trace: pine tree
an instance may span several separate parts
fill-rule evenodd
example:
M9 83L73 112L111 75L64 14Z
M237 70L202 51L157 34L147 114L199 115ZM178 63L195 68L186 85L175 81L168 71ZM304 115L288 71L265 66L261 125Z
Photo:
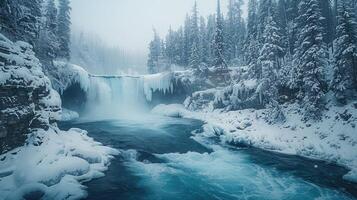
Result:
M198 66L200 62L199 43L199 33L198 18L198 14L197 3L196 1L192 10L192 16L190 22L191 22L190 31L189 50L189 56L190 54L189 61L189 67L194 68L198 68Z
M31 1L21 0L2 0L0 3L0 20L1 32L5 34L9 38L13 40L21 40L29 43L34 46L36 52L36 47L39 37L41 13L41 8L42 0L35 0Z
M194 43L192 46L190 60L189 67L193 69L198 69L198 68L200 64L200 56L198 46L198 44Z
M163 40L160 40L160 51L156 68L157 70L157 72L162 72L171 70L170 69L170 64L167 57L167 52L165 46L165 44Z
M1 33L5 35L7 37L13 40L15 40L18 35L17 34L17 17L19 14L19 8L17 5L19 4L18 0L4 0L0 1L0 29Z
M227 53L227 60L231 61L232 60L237 58L241 56L243 47L243 40L245 36L245 28L244 21L242 17L242 12L241 8L243 4L243 0L230 0L229 3L228 9L227 28L227 35L226 39L227 47L226 49Z
M277 24L273 19L270 13L270 15L268 18L267 24L264 31L262 36L264 41L263 47L260 52L260 55L258 59L258 62L262 69L262 78L261 82L264 87L264 94L265 100L264 104L271 103L276 104L278 97L278 72L279 68L278 63L279 55L281 55L284 50L282 46L281 47L281 42L282 38L280 34L280 30Z
M357 24L356 17L353 11L353 6L351 2L345 1L339 1L337 8L338 10L337 17L336 38L334 42L335 50L334 55L334 59L335 63L333 71L333 79L331 83L331 87L334 92L337 99L344 103L348 97L348 91L352 89L357 90Z
M224 59L224 49L223 30L223 17L221 13L220 4L220 0L218 0L217 3L216 23L216 27L214 39L214 64L215 68L225 68L227 67Z
M299 10L298 27L301 32L298 41L299 46L295 55L294 65L291 78L292 84L299 92L298 98L302 99L302 106L306 111L305 113L306 119L319 119L324 106L323 98L324 96L326 85L324 71L327 66L327 50L323 40L323 29L321 12L319 8L319 4L317 0L302 0L299 6Z
M259 56L259 47L260 45L258 41L258 19L257 14L258 4L257 0L249 0L248 7L247 31L247 38L246 40L244 49L245 53L245 61L248 66L249 64L249 72L250 78L260 78L261 72L259 67L257 64L257 60Z
M190 15L186 15L186 17L184 25L184 47L182 52L183 56L183 66L188 66L189 62L190 53L191 47L191 42L190 44L191 38L191 20L189 16Z
M147 67L148 65L148 72L152 74L159 72L158 66L159 62L159 58L161 54L161 40L159 36L155 30L154 31L154 39L150 42L149 47L149 53Z
M208 42L208 63L206 63L210 66L213 66L214 64L214 58L215 60L214 53L214 40L216 27L215 20L215 15L211 15L208 17L207 24L207 32L206 39Z
M69 60L70 58L70 26L71 22L70 19L70 15L71 9L69 0L61 0L59 1L58 22L57 33L57 37L59 40L59 47L58 56L65 59Z
M205 20L205 18L203 17L200 18L199 35L199 46L200 62L203 63L208 64L209 62L209 47L210 43L207 36L208 32Z
M298 6L300 1L296 0L287 0L286 6L287 4L287 10L286 14L287 18L287 28L288 42L288 46L290 55L293 55L296 48L296 42L298 39L299 30L298 30L297 26L298 10Z
M34 46L36 52L36 45L38 41L39 37L40 25L40 20L42 15L41 10L42 0L35 0L31 1L21 0L19 1L20 11L20 15L17 22L18 25L17 30L18 28L19 39L28 42Z
M171 27L171 25L168 32L168 33L166 37L166 50L167 58L170 63L174 63L175 57L175 44L176 46L175 41L176 43L175 39L175 35Z
M259 1L258 18L258 38L261 43L263 40L262 36L265 29L265 25L267 24L269 13L273 11L271 11L272 7L272 0L261 0Z
M324 35L323 33L324 41L325 43L332 46L332 44L334 37L333 17L332 10L331 0L319 0L319 6L321 10L322 17L324 18L322 21L323 28ZM344 1L346 0L341 0Z
M184 47L184 32L182 27L176 32L175 43L175 64L177 64L181 66L184 66L184 51L183 53Z
M39 42L39 50L38 55L40 59L48 65L52 60L56 58L58 50L59 50L59 44L56 32L57 30L57 9L54 0L48 0L48 1L45 7L44 14L44 19L40 33L41 40Z

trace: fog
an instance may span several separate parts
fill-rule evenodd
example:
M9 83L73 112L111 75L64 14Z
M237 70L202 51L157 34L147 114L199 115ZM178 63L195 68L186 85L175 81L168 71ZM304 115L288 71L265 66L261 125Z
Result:
M72 26L74 30L87 32L96 34L104 41L110 45L117 46L130 52L147 54L147 50L148 44L152 38L154 27L160 35L164 36L171 25L174 30L184 23L186 13L191 11L195 0L72 0ZM206 16L216 11L216 0L197 0L200 15ZM229 0L221 0L222 12L226 12Z

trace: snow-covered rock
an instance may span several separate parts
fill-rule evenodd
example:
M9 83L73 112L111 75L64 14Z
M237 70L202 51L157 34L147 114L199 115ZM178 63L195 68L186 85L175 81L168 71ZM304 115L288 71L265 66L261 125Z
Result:
M0 155L0 192L0 200L5 199L78 199L86 197L85 187L81 183L102 176L107 167L112 156L118 154L116 150L104 146L87 136L87 132L77 129L72 129L68 131L62 131L57 128L56 122L62 118L69 118L61 114L61 102L60 95L53 89L49 80L42 71L41 65L32 50L32 46L23 42L12 42L0 34ZM79 68L71 67L77 70L73 79L79 81L84 88L86 84L86 72ZM67 86L62 84L60 88L64 88ZM69 80L67 76L62 80ZM77 114L71 113L71 117ZM65 109L64 114L68 113Z
M38 128L42 128L47 129L50 124L58 120L60 116L61 106L61 101L57 92L52 89L50 81L42 71L40 62L35 56L35 54L32 50L32 46L24 42L18 42L14 43L0 34L0 153L8 150L23 144L27 134L31 129Z
M119 153L117 150L104 146L87 136L86 130L72 129L68 131L61 131L55 127L51 127L47 132L42 129L36 131L28 138L27 145L20 147L0 156L0 199L25 199L25 197L33 197L30 199L78 199L85 198L87 194L82 183L105 175L102 173L106 170L113 156Z

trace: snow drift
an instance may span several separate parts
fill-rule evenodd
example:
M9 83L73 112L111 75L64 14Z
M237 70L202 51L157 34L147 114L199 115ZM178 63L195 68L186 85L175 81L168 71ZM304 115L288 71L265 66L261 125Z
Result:
M35 132L29 137L27 145L13 150L5 154L0 156L0 199L22 199L26 198L47 199L77 199L86 197L86 193L85 188L82 183L105 175L102 173L106 170L113 155L117 155L118 151L112 148L106 147L87 136L87 132L79 129L71 129L68 131L62 131L57 128L53 127L47 131L39 130Z

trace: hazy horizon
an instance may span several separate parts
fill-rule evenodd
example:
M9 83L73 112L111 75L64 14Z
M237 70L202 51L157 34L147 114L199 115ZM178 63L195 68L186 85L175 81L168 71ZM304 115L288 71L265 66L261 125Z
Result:
M72 30L96 35L106 43L111 46L116 46L128 52L146 55L148 51L148 45L153 36L153 29L156 29L160 36L164 36L167 32L170 26L174 29L176 29L183 24L187 13L191 12L195 0L131 0L102 0L99 5L97 0L72 0L71 4L72 8ZM217 0L197 0L199 15L206 16L216 11ZM221 0L222 11L226 13L229 0Z

